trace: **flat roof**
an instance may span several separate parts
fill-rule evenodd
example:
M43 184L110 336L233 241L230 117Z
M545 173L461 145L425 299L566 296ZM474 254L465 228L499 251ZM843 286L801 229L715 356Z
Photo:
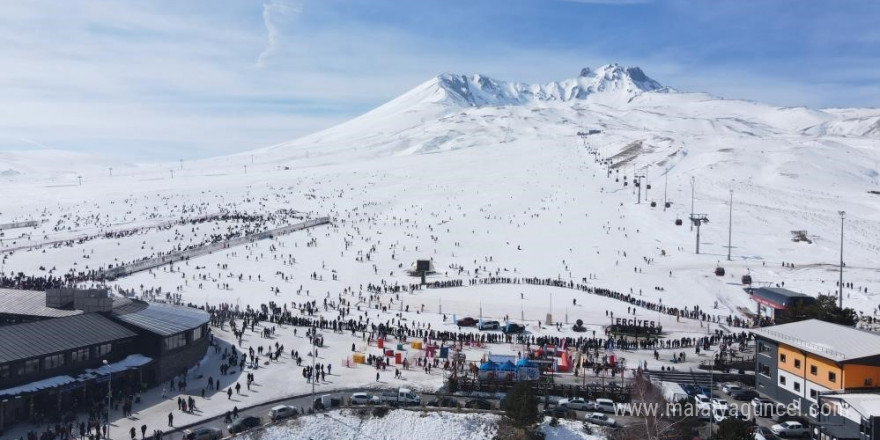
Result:
M149 302L142 309L128 313L122 313L114 310L114 317L121 321L162 336L167 336L196 328L209 322L211 316L203 310L190 307Z
M863 416L867 417L874 416L880 416L880 394L872 393L842 393L838 394L829 394L823 395L823 399L831 399L840 400L848 403L852 408Z
M136 333L113 321L97 313L87 313L78 315L0 327L0 363L4 363L36 357L138 336Z
M3 288L0 291L0 314L20 315L50 318L54 318L78 315L84 313L79 310L68 310L46 307L46 294L44 291L11 289Z
M758 288L747 288L747 292L754 296L763 300L762 303L779 308L784 308L792 303L797 301L810 302L817 300L812 296L782 288L766 287L760 287Z
M880 355L880 334L815 319L811 319L792 323L765 327L751 330L752 334L772 340L839 362Z

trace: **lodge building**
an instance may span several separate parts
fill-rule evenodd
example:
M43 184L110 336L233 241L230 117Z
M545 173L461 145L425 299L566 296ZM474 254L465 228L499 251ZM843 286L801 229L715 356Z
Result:
M208 326L211 315L200 309L112 296L104 289L51 289L47 292L0 289L0 432L9 424L47 414L62 414L64 408L79 407L101 398L106 399L107 385L111 378L113 390L140 390L181 374L204 357L211 339Z

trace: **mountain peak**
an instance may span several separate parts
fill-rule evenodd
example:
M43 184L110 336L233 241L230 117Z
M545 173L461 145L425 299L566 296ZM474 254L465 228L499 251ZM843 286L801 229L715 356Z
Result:
M428 96L430 101L473 107L507 105L519 105L533 102L566 101L586 99L594 95L612 95L627 100L642 93L663 89L662 85L649 77L638 67L623 67L615 63L604 65L595 70L585 67L581 69L578 77L545 84L531 84L496 80L484 75L466 75L446 73L440 75L427 84L436 89Z

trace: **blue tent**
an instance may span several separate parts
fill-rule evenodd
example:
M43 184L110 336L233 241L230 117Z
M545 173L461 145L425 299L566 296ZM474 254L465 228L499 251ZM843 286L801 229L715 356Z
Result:
M516 364L517 367L529 367L534 366L532 362L526 358L522 358L517 361Z
M499 371L512 372L516 371L516 367L511 361L507 361L498 368Z
M480 365L479 368L480 371L492 371L497 370L498 366L495 362L489 361Z

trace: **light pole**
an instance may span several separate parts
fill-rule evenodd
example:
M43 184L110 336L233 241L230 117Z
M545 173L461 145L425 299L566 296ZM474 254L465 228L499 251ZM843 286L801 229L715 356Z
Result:
M842 310L843 288L843 270L844 266L843 253L843 244L844 222L846 211L838 211L841 218L841 228L840 251L840 257L839 280L839 306Z
M108 361L103 359L103 365L107 366L108 370L108 394L107 398L108 402L107 411L107 426L106 439L110 440L110 413L112 406L112 370Z
M732 217L733 195L733 189L730 189L730 194L729 217L729 222L728 251L727 260L730 261L731 259L732 231Z
M312 389L311 393L312 403L312 408L315 408L315 384L317 377L315 369L315 365L316 351L315 347L316 339L316 327L313 326L312 329L311 339L312 347L311 351L312 363L312 372L311 370L312 378L311 377L312 385Z

